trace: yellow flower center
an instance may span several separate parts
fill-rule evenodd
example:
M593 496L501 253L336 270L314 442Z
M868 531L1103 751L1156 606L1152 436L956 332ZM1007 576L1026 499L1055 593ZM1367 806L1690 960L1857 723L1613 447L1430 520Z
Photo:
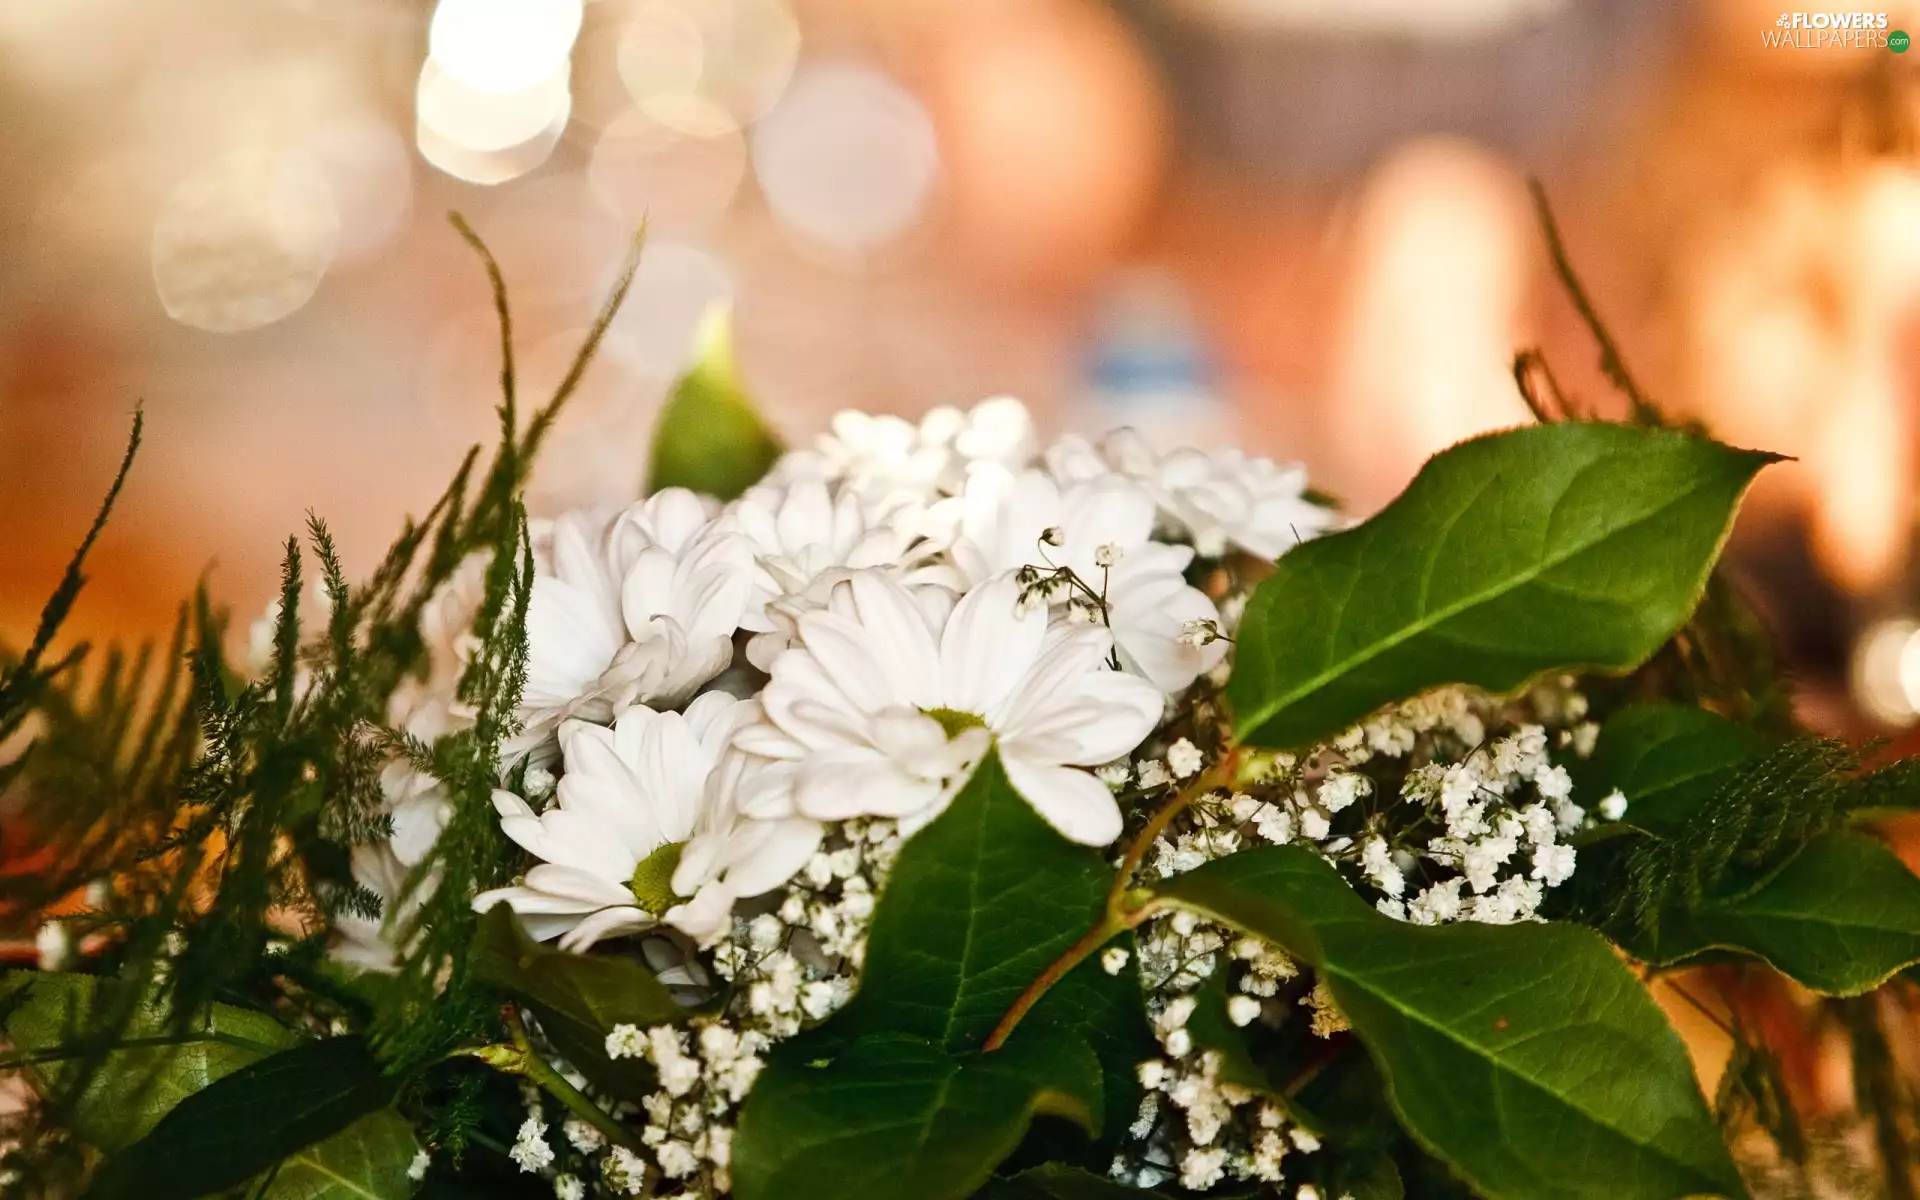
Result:
M672 888L671 879L679 864L686 842L663 843L636 866L628 886L639 907L657 916L674 906L681 898Z

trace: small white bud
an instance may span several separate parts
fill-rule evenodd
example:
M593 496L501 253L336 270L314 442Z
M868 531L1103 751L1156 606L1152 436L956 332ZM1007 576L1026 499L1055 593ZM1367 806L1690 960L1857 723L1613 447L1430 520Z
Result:
M1601 816L1608 821L1618 821L1622 819L1628 807L1628 801L1622 792L1616 789L1600 801L1597 807Z
M1123 947L1114 946L1104 951L1100 960L1102 969L1111 976L1117 976L1125 969L1130 957L1129 952Z
M1262 1005L1258 999L1245 995L1237 995L1228 1000L1227 1013L1230 1020L1236 1027L1245 1027L1258 1018L1262 1010Z
M1059 526L1049 526L1041 532L1039 540L1042 544L1052 547L1058 547L1064 544L1064 534Z

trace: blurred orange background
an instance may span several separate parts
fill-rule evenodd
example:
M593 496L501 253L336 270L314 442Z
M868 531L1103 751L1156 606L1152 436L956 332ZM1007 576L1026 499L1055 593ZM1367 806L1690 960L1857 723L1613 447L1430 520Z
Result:
M1738 549L1801 661L1816 717L1830 725L1912 721L1920 674L1909 610L1920 235L1914 63L1871 35L1831 45L1754 0L485 0L37 0L0 9L0 637L22 638L110 475L136 403L148 412L148 444L95 561L76 631L155 633L201 575L243 616L268 600L284 536L317 511L361 567L438 491L467 444L489 437L498 352L482 272L442 218L459 209L493 245L513 288L523 372L533 390L557 377L641 217L651 239L633 297L544 464L532 502L547 511L637 489L649 423L710 301L734 304L744 372L779 427L800 440L846 405L911 413L1000 391L1023 396L1055 430L1132 423L1309 462L1320 485L1364 512L1392 495L1427 454L1467 434L1526 419L1509 371L1516 348L1543 346L1563 387L1594 409L1619 407L1548 264L1523 182L1537 175L1555 200L1572 256L1647 391L1730 439L1791 454L1750 504ZM1848 690L1850 656L1885 633ZM1920 10L1899 5L1888 28L1920 25Z

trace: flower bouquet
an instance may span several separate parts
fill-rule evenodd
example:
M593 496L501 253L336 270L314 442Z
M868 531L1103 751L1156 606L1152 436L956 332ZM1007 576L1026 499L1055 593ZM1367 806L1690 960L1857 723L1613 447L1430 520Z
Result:
M1128 433L1040 444L1025 409L1006 398L909 421L845 412L810 446L785 451L743 394L716 323L656 428L648 496L537 520L520 503L530 463L621 298L620 285L558 395L523 413L500 274L474 238L493 279L506 344L499 447L473 456L364 583L349 582L320 520L287 544L283 587L242 665L222 657L224 619L203 595L185 606L173 645L86 671L49 648L78 588L89 538L0 688L0 731L18 748L0 778L42 849L36 869L7 877L9 912L41 924L38 969L7 974L0 999L10 1067L32 1092L11 1133L8 1177L24 1194L165 1197L645 1196L793 1200L1122 1200L1139 1195L1319 1199L1747 1196L1727 1136L1769 1130L1786 1172L1809 1156L1775 1057L1746 1025L1714 1108L1641 976L1701 959L1792 979L1847 1013L1862 1109L1895 1196L1907 1132L1873 991L1920 960L1920 883L1861 822L1914 801L1910 764L1877 764L1795 727L1764 639L1714 565L1743 491L1771 458L1665 425L1636 391L1633 423L1584 420L1519 364L1539 425L1472 439L1436 456L1383 512L1355 522L1293 468L1230 451L1161 450Z

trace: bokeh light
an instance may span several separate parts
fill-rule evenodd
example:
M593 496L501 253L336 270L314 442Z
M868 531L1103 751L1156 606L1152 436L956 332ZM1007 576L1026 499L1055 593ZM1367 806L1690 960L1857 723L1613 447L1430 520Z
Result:
M745 138L738 130L727 130L710 137L687 137L640 112L630 110L608 126L595 143L588 172L594 194L609 213L634 226L644 219L653 232L696 233L710 228L728 211L746 171L747 153Z
M583 17L582 0L440 0L429 29L429 58L448 74L471 88L494 92L517 92L533 87L552 76L567 61Z
M875 251L909 231L924 212L939 171L938 148L932 124L918 100L878 70L852 61L813 65L802 72L782 102L753 130L752 155L757 180L773 213L789 230L837 251L863 253Z
M569 66L564 60L548 77L517 91L489 91L477 89L445 70L435 59L428 59L422 68L416 93L416 113L419 123L444 139L472 151L500 151L530 141L547 129L570 107Z
M340 217L327 173L313 156L299 151L256 150L232 153L176 184L162 205L152 234L151 265L160 301L170 317L184 324L214 332L239 332L269 325L300 309L314 294L331 263L340 235Z
M639 110L662 124L696 136L713 136L751 124L771 108L788 84L799 56L800 32L794 16L780 0L642 0L617 50L620 75Z
M416 144L422 158L441 171L465 182L483 185L497 185L520 177L545 163L563 136L570 113L570 101L550 122L546 128L526 141L499 150L477 150L446 137L421 121L416 127Z

